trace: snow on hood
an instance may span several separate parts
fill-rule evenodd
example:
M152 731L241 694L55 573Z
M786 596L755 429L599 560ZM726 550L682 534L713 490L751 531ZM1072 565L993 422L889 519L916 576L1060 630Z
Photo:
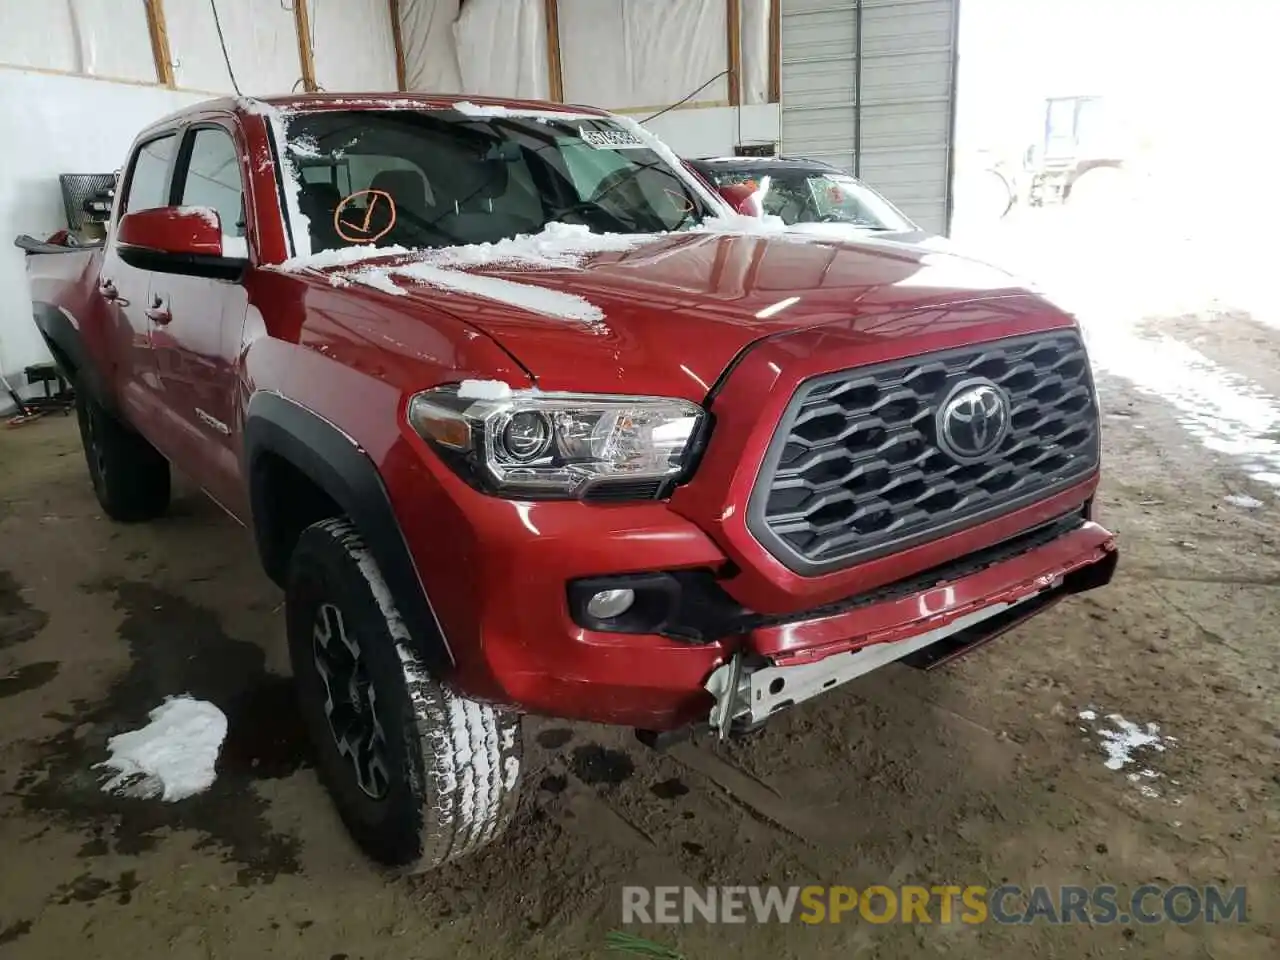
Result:
M227 718L214 704L184 696L170 698L149 713L150 722L143 728L111 737L107 744L111 757L96 766L115 772L102 786L102 791L140 798L158 797L171 803L207 790L215 782L217 757L227 731Z
M287 272L347 266L373 260L394 257L411 257L415 261L443 268L456 268L486 266L509 266L533 269L575 268L592 255L604 252L625 252L657 239L660 234L594 234L586 225L551 222L539 234L526 234L490 243L469 244L435 248L410 248L398 245L382 247L354 246L328 250L287 260L273 268Z
M584 322L598 332L605 332L603 310L580 296L525 283L452 269L445 269L427 262L415 261L383 268L369 268L351 276L351 280L401 295L406 292L394 284L393 278L401 278L441 289L474 295L554 318Z
M412 249L401 246L380 247L357 246L328 250L288 260L273 268L285 272L364 265L359 269L333 272L329 280L340 287L354 282L392 295L403 295L405 291L395 283L397 278L442 289L471 294L555 318L583 322L604 332L604 310L580 296L514 280L467 273L468 268L503 267L528 270L577 269L592 255L609 252L626 252L671 235L594 233L585 225L551 222L539 234L528 234L486 243L437 248ZM803 242L806 238L789 234L780 219L730 214L707 218L688 232L775 237ZM369 262L394 257L400 262L382 265Z

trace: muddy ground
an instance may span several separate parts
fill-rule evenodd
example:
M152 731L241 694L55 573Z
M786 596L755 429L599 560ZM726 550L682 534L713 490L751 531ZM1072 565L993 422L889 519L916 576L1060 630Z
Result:
M471 862L416 879L390 879L365 862L344 834L311 770L287 679L280 594L258 570L248 534L185 484L168 518L146 526L115 526L97 512L71 420L57 417L0 434L0 957L63 958L87 947L97 958L410 958L604 957L606 933L619 927L623 884L1119 884L1248 885L1246 923L1064 926L867 925L629 927L694 958L1025 957L1259 958L1277 955L1280 914L1280 541L1278 490L1248 475L1237 456L1209 451L1180 408L1102 372L1107 467L1100 513L1123 539L1121 572L1112 586L1068 602L956 664L927 674L894 665L783 716L756 739L724 747L703 741L656 755L621 730L529 718L526 790L511 834ZM178 804L112 798L98 789L107 737L141 725L163 697L185 691L219 704L231 720L214 788ZM1276 396L1280 330L1239 312L1166 318L1135 327L1135 337L1175 337ZM1158 724L1169 748L1120 771L1106 769L1099 731L1107 713ZM1243 493L1263 503L1243 508L1223 498Z

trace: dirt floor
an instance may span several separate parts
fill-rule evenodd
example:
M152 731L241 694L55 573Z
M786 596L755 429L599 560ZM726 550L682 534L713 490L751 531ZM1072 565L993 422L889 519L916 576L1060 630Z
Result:
M915 924L629 926L694 958L1041 957L1261 958L1276 955L1280 938L1280 626L1280 500L1255 460L1211 442L1182 405L1101 371L1107 468L1100 513L1122 538L1121 572L1111 587L1070 601L954 665L927 674L894 665L783 716L756 739L726 747L703 741L655 754L618 729L527 719L526 792L510 835L470 862L415 879L390 879L364 861L345 835L310 767L286 676L281 595L258 570L248 534L188 486L180 488L170 517L147 526L117 526L98 515L71 419L53 418L0 435L0 958L61 958L86 947L98 958L411 958L605 957L605 934L621 927L621 887L628 884L983 884L1247 885L1246 923L1082 926ZM186 691L220 705L231 721L213 789L172 804L110 797L99 789L107 737L140 726L164 697ZM1280 423L1280 330L1239 312L1166 318L1131 327L1138 342L1174 339L1251 382ZM1113 712L1171 738L1120 772L1106 768L1100 732Z

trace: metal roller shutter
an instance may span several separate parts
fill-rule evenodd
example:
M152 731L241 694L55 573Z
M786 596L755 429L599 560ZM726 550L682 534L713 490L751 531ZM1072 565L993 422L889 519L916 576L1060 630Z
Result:
M949 220L959 0L844 0L783 0L781 56L781 154L825 161L855 173L883 193L926 230L945 234Z

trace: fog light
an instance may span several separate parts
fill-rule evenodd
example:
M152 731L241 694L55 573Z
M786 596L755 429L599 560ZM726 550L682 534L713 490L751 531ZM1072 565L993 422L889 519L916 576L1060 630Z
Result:
M631 589L611 589L597 592L586 602L586 610L589 615L600 620L607 620L621 615L631 608L635 600L635 592Z

